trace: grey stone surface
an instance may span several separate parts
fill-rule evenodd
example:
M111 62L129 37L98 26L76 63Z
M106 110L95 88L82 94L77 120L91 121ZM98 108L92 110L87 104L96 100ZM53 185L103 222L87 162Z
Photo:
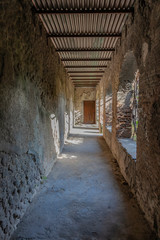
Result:
M134 17L129 15L122 33L122 37L116 46L117 51L106 69L103 79L99 85L99 89L104 87L103 91L106 95L108 89L110 89L110 81L112 84L112 134L104 128L104 136L111 149L114 156L119 164L121 171L131 187L139 203L139 204L152 228L160 236L160 150L160 78L160 25L158 24L160 21L160 1L158 0L153 1L147 0L142 1L136 0L134 6ZM128 110L123 112L123 109L119 107L123 102L123 96L127 101L130 94L126 98L125 90L123 95L119 91L122 84L123 89L127 87L127 80L132 80L133 76L130 75L130 70L134 70L139 69L139 89L138 112L138 118L139 118L137 134L137 150L136 163L122 148L119 143L117 137L117 128L122 127L120 133L128 133L126 134L118 134L118 137L126 138L130 138L131 136L127 130L131 129L131 115ZM134 64L125 65L128 69L122 73L124 69L125 58L131 54L133 54L137 64L135 65L134 61L130 61ZM125 123L129 122L130 126Z
M106 126L107 129L111 132L112 132L112 126Z
M73 99L73 87L67 76L66 72L55 50L51 41L46 39L46 33L37 15L33 17L31 9L32 2L27 0L22 1L14 0L12 1L0 1L0 24L1 28L0 35L0 59L2 59L0 66L0 211L0 240L8 240L32 199L42 179L49 173L55 162L57 154L62 150L64 143L69 131L70 121L70 113L72 112L71 103Z
M135 141L131 139L126 138L122 139L118 139L119 141L122 145L132 157L132 158L136 160L136 157L137 145L136 141Z
M99 137L98 130L74 128L70 137L67 141L63 151L48 178L44 182L40 191L29 208L11 239L14 240L25 239L44 240L107 240L153 240L156 238L152 234L129 189L128 186L120 174L119 169L113 157L102 136ZM88 130L88 135L85 134Z

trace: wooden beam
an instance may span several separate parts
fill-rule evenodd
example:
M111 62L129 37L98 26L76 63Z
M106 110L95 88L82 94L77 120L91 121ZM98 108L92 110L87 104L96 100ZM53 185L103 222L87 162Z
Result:
M67 59L63 58L60 60L64 62L65 61L111 61L111 58L93 58L89 59L83 58L65 58Z
M70 66L66 65L68 66L64 66L64 68L69 68L67 69L71 68L75 68L79 69L84 68L100 68L100 69L108 67L105 65L103 66L99 65L95 65L91 66L93 65L85 66L87 65L83 66L74 66L68 65Z
M96 84L93 85L89 84L91 85L86 84L82 85L78 85L80 84L76 85L74 84L75 87L96 87L97 85L98 84L94 85Z
M83 88L96 88L97 86L98 85L94 86L96 85L90 86L84 86L76 85L78 86L74 85L75 88L80 88L78 87Z
M64 52L111 52L115 51L115 48L111 48L97 49L91 48L89 49L56 49L56 52L62 53L61 52L63 53Z
M39 9L33 8L34 13L39 14L98 14L96 13L103 14L125 14L134 12L134 8L132 7L128 8L112 8L96 9L67 9L69 10L63 9Z
M82 81L86 80L85 81L97 80L101 80L101 78L89 79L88 78L84 79L77 79L73 78L71 79L72 81L79 80L84 80Z
M78 37L84 38L88 37L95 38L99 37L112 38L110 37L114 38L113 37L117 38L121 37L121 33L86 33L88 34L84 33L86 34L82 33L61 33L63 34L59 33L50 33L52 34L48 34L47 36L53 38L80 38Z
M99 84L72 84L75 86L84 86L82 87L89 86L90 87L95 86L95 87Z
M78 83L73 82L74 85L87 85L85 84L91 85L95 85L99 84L99 82L93 83L94 82L88 83L89 82L85 83L86 82L82 83L84 82Z
M85 85L92 86L92 85L96 86L100 83L90 83L92 84L85 83L81 84L77 83L79 84L75 83L71 83L74 85L84 86Z
M84 73L82 74L90 73L88 74L92 73L90 74L99 73L103 73L106 71L102 71L101 70L97 71L67 71L68 74L79 74ZM80 74L79 76L81 76Z
M72 80L72 82L98 82L101 81L96 79L86 80L81 79L83 80L81 80L77 79L79 80L75 79L77 80Z
M97 85L99 83L72 83L75 85Z
M104 75L92 75L94 76L86 75L70 75L71 78L84 78L82 77L87 78L85 77L93 78L102 77Z

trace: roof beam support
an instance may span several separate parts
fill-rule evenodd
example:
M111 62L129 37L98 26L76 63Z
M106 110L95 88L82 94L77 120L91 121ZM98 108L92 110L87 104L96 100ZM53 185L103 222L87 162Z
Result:
M67 66L69 65L63 67L65 68L69 68L67 69L72 68L82 69L85 68L100 68L100 69L108 67L106 65L100 66L102 65L95 65L91 66L93 65L85 66L87 65L83 66L76 66L72 65L74 66L71 65Z
M86 82L88 83L72 83L75 85L96 85L100 83L90 83Z
M101 80L97 79L90 79L86 80L82 79L73 79L75 80L72 79L73 82L84 82L89 81L93 82L91 81L95 82L99 82Z
M75 81L81 81L79 80L86 81L91 81L95 80L97 81L100 80L98 81L102 80L100 78L90 79L87 78L83 79L75 79L73 78L70 80Z
M92 74L97 73L103 73L106 71L67 71L68 74L79 74L84 73L82 74L86 73L84 74L88 73L90 74L94 73ZM79 76L81 76L80 74Z
M98 82L77 82L79 83L75 82L71 82L75 85L82 85L83 83L83 85L87 84L91 84L96 85L100 83Z
M84 84L86 85L75 85L74 83L74 87L92 87L96 88L97 84L95 85L90 85L92 84L88 85Z
M84 84L77 84L79 85L74 84L75 87L81 87L79 86L84 87L96 87L98 85L96 84L86 84L88 85Z
M84 61L82 62L87 61L111 61L111 58L93 58L89 59L83 58L65 58L67 59L63 58L60 60L64 62L65 61Z
M96 88L96 86L73 86L76 88L88 88L93 87L91 88Z
M57 9L59 10L53 9L38 9L38 10L34 8L33 7L33 11L37 14L91 14L89 13L94 14L98 14L96 13L103 14L101 13L106 14L115 14L132 13L134 12L134 8L132 7L128 8L116 8L94 9L71 9L73 10L69 9L68 10L64 9Z
M92 49L56 49L56 52L62 53L61 52L63 53L64 52L111 52L115 51L115 48L108 48L100 49L96 49L92 48L94 49L90 48Z
M53 33L46 35L51 38L82 38L80 37L85 38L98 38L96 37L100 38L98 37L112 38L110 37L114 38L118 38L121 37L121 33L86 33L88 34L84 33L86 34L82 33L62 33L64 34L58 33Z
M86 75L70 75L71 78L81 78L85 77L86 79L86 77L93 78L102 77L104 75L92 75L94 76Z

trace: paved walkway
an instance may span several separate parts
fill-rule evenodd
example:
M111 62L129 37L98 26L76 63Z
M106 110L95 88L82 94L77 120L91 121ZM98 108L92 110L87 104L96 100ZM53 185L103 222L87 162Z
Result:
M61 155L47 179L43 184L41 190L34 199L29 209L28 209L12 239L17 240L107 240L152 240L156 239L152 235L132 195L129 191L126 183L119 172L118 167L103 139L102 136L98 135L98 130L94 129L86 129L74 128L71 136L68 140Z

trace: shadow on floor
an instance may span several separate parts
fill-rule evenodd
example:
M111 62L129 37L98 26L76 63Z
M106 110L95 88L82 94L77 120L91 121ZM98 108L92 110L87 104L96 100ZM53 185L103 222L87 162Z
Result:
M156 240L155 236L153 235L128 186L121 175L117 164L103 138L94 131L88 133L84 133L78 129L81 137L75 133L73 128L73 135L69 136L68 143L64 147L63 151L54 167L28 209L17 229L11 239L14 240L24 240L28 239L37 240Z

